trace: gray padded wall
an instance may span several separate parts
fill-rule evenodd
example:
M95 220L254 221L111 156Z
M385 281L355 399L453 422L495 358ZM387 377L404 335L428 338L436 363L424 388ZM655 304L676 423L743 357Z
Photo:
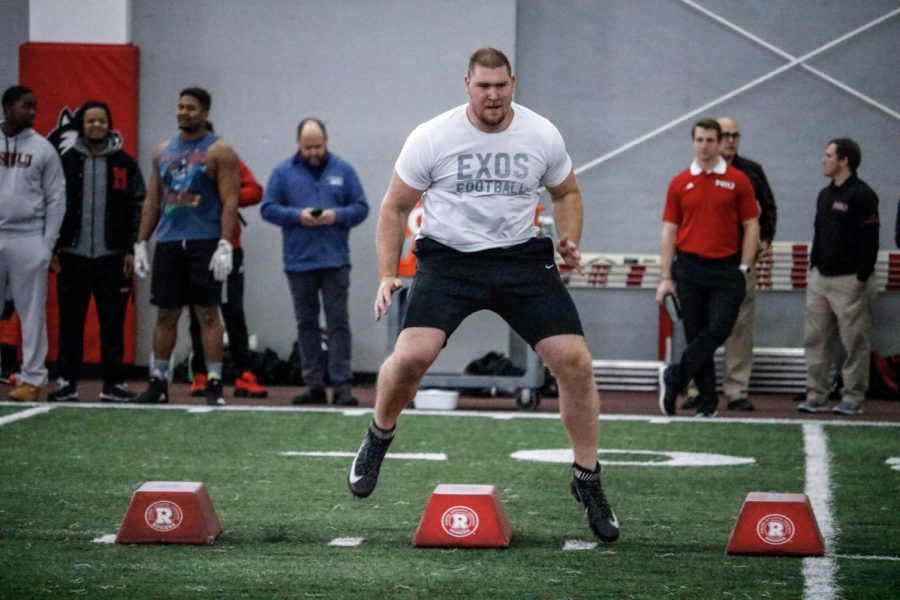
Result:
M514 0L418 1L283 1L203 0L150 2L133 1L133 36L141 51L140 130L142 166L147 174L153 146L177 132L175 114L178 90L190 85L204 85L213 96L211 118L218 132L230 141L263 185L275 165L296 151L296 125L303 116L317 115L327 123L331 150L348 160L360 174L371 208L369 219L351 232L352 274L350 305L354 371L374 372L387 352L386 327L373 321L372 304L378 280L373 237L379 206L404 138L417 124L466 100L463 81L469 54L480 45L495 45L513 54L515 41L515 4ZM257 333L261 343L286 358L296 334L291 301L281 265L281 230L261 220L257 207L242 210L249 224L242 237L247 262L245 303L250 331ZM491 336L482 339L476 326L469 344L464 331L444 360L451 368L472 358L472 351L491 350ZM149 356L152 319L140 319L138 360ZM146 306L149 285L142 285L140 297ZM185 353L185 336L180 336L178 352Z
M895 115L886 114L798 65L578 174L585 198L586 220L582 249L589 252L658 253L662 205L669 180L691 161L690 125L701 116L727 114L739 120L743 135L740 152L763 163L779 204L778 240L811 241L816 194L828 182L822 175L820 157L829 138L853 136L864 149L860 174L881 196L882 248L893 249L893 226L900 185L900 76L900 16L896 16L814 57L808 64L888 107ZM555 0L519 0L518 5L518 101L548 116L561 128L576 167L582 167L784 65L789 61L680 0ZM791 55L800 57L898 8L896 0L837 3L808 0L789 3L703 0L697 4ZM574 292L589 330L588 337L595 357L654 359L656 331L645 325L657 321L650 291L584 291ZM758 294L757 345L802 347L803 293L776 292ZM900 352L900 297L882 294L877 306L876 347L888 352Z
M784 64L786 60L678 0L541 0L327 2L211 0L133 0L132 32L141 52L140 162L147 175L152 146L175 133L176 92L188 84L206 85L213 94L212 119L264 184L274 165L295 151L294 129L301 116L316 114L328 122L332 150L348 159L359 171L372 207L371 218L351 235L354 265L351 304L355 371L374 372L386 352L386 328L371 321L372 299L377 279L373 247L375 219L397 153L407 133L419 122L465 100L462 78L468 53L488 43L508 51L518 74L517 100L551 118L561 128L576 166L584 165ZM827 139L839 135L855 136L864 147L861 174L882 197L882 248L890 248L900 179L900 127L898 121L797 66L703 113L735 115L743 129L742 153L764 164L780 204L778 240L809 241L816 193L825 183L819 160ZM661 208L667 183L690 159L689 121L579 174L586 201L585 251L657 253ZM900 6L895 0L864 0L849 2L702 1L701 5L792 55L808 53ZM251 209L243 211L250 224L244 236L248 265L246 299L249 325L263 344L286 356L294 336L294 321L281 264L280 233ZM573 290L595 357L655 359L657 311L650 292ZM810 64L900 113L900 18L895 17L815 57ZM803 294L777 291L758 295L757 345L798 347L802 344ZM489 349L503 350L507 331L493 316L478 315L455 334L439 365L455 370ZM17 79L18 47L28 36L28 0L3 0L0 41L0 84ZM878 299L876 345L886 353L900 352L900 294ZM149 355L153 310L146 304L147 285L141 286L138 362Z
M29 24L28 11L28 0L1 0L0 9L0 58L0 93L8 87L18 83L18 50L20 45L28 41L28 28Z

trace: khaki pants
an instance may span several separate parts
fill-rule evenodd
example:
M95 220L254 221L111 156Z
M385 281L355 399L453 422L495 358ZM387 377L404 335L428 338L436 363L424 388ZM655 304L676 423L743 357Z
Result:
M753 362L753 325L755 306L754 302L757 283L757 270L754 264L748 273L744 299L740 307L737 319L730 335L724 344L723 385L725 395L729 401L748 397L750 380ZM688 392L688 396L697 396L698 392L692 380Z
M846 357L841 367L843 382L842 401L857 407L863 402L869 383L869 374L871 323L871 308L876 290L874 273L866 283L859 282L855 275L825 277L814 267L809 274L807 286L805 330L805 355L808 369L807 376L808 399L818 403L826 402L830 389L829 368L832 363L829 341L838 336Z

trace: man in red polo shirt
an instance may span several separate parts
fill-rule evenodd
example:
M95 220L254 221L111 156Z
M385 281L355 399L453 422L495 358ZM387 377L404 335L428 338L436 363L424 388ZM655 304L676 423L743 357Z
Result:
M660 369L660 410L665 415L674 415L677 397L692 378L697 386L700 400L697 416L714 417L718 401L713 354L730 334L745 294L747 274L755 259L759 237L759 208L751 183L745 174L727 163L719 154L721 127L715 119L705 119L696 123L691 130L695 158L690 167L673 178L669 185L663 217L661 241L661 278L656 295L657 302L662 303L666 295L674 294L680 302L687 346L679 360Z

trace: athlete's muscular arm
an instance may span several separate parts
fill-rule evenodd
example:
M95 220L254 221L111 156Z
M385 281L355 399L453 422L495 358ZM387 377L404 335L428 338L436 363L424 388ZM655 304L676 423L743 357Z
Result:
M665 295L670 294L676 294L676 290L671 271L675 253L675 242L678 230L678 225L670 222L664 222L661 235L660 250L660 265L661 277L656 294L656 301L661 304Z
M213 164L213 170L220 198L223 206L221 218L221 230L220 239L231 242L236 223L240 192L240 172L237 156L232 147L218 139L210 148L208 158Z
M161 189L158 174L160 155L166 143L162 143L156 147L153 153L151 174L149 182L147 186L147 192L142 206L140 223L138 232L137 243L147 242L155 229L159 220L161 197Z
M401 287L401 281L397 276L397 270L405 236L407 222L409 215L420 199L423 192L407 185L395 172L382 202L376 232L376 249L380 281L374 304L374 311L376 322L384 315L391 303L391 295Z
M557 250L567 265L575 269L578 273L583 274L579 247L583 224L582 194L573 170L560 185L548 189L551 196L554 220L559 236Z

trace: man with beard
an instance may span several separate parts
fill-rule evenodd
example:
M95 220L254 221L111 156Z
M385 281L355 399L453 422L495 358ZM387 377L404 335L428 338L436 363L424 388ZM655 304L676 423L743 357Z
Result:
M516 82L506 55L494 48L481 48L471 56L464 82L469 101L420 125L406 139L381 207L376 237L380 282L373 305L376 321L385 313L393 295L402 285L397 272L408 216L421 198L424 210L422 225L416 239L417 272L409 293L407 310L394 350L379 371L374 415L348 474L349 491L357 497L368 497L375 488L381 464L393 437L399 415L415 396L422 378L453 332L466 317L484 308L497 313L534 349L558 379L561 419L572 443L574 459L570 489L575 500L584 505L591 531L606 543L619 538L619 525L602 489L597 458L599 398L593 378L592 363L578 313L556 267L553 240L539 237L534 218L541 188L548 190L560 239L555 247L567 265L580 271L580 241L583 221L581 193L561 134L549 120L512 101Z
M32 129L37 108L36 95L24 86L11 86L2 95L3 120L0 124L4 143L0 150L0 302L5 300L8 287L21 320L23 357L21 374L17 378L15 387L9 394L9 400L33 402L38 400L47 377L45 362L48 346L46 326L46 303L48 275L51 259L65 211L65 181L59 157L51 144Z
M237 155L227 143L206 128L211 102L210 94L202 88L192 87L181 91L178 103L177 117L180 133L153 150L153 167L134 251L134 270L139 277L146 277L151 270L146 244L155 229L156 240L150 302L158 307L148 389L133 401L140 403L163 403L168 401L168 370L171 353L176 342L178 321L184 306L189 305L199 318L208 371L206 399L208 405L224 405L222 381L223 326L219 316L219 306L222 300L222 286L232 269L232 245L230 241L236 222L240 181Z
M293 398L295 404L326 404L326 375L333 389L332 405L355 406L358 402L351 392L351 334L349 326L348 301L350 265L349 230L364 221L369 211L364 192L356 172L348 163L329 151L325 125L319 118L306 118L299 123L297 131L298 152L276 167L269 179L261 207L261 217L282 228L284 266L292 297L297 325L302 375L308 391ZM323 305L327 331L327 366L322 354L319 315Z

